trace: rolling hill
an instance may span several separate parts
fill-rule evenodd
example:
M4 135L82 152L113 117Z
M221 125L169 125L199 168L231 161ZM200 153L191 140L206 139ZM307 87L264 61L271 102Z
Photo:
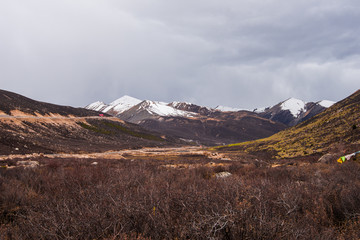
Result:
M242 151L254 154L263 154L277 158L292 158L310 155L318 153L337 152L352 151L360 148L360 89L350 96L335 104L326 110L312 118L298 125L280 132L270 137L253 141L217 147L216 149L222 151Z
M63 152L67 153L84 152L100 152L128 148L137 148L151 146L161 146L174 144L174 141L170 142L165 136L145 130L137 125L125 122L117 118L106 114L102 117L98 115L100 112L84 109L39 102L11 92L0 90L0 155L11 154L36 153L54 153Z

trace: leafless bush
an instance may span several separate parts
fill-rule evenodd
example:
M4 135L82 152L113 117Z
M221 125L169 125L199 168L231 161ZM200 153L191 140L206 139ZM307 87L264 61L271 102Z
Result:
M157 161L96 160L100 163L94 167L89 160L43 160L42 167L35 169L0 169L0 239L7 239L239 239L314 239L359 238L360 196L360 166L351 162L341 165L312 164L301 168L293 166L274 168L241 167L237 162L225 169L233 173L231 177L219 180L213 177L214 173L224 169L215 169L207 167L180 170L159 168Z

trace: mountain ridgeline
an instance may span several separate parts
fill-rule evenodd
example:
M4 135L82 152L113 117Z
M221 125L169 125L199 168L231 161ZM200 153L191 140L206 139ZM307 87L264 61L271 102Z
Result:
M302 125L300 122L322 111L333 103L327 102L307 103L291 98L272 107L250 111L233 109L226 107L210 108L184 102L175 102L167 103L147 100L143 101L127 96L122 97L109 104L98 102L89 105L85 108L77 108L36 101L12 92L0 90L0 154L8 154L40 152L46 153L67 152L71 153L80 152L93 152L129 148L172 146L181 144L200 145L221 145L254 140L272 136L294 124Z
M90 104L85 108L96 110L102 110L106 113L110 113L125 121L137 124L149 130L157 131L162 134L179 138L188 143L208 145L218 145L251 140L266 137L271 135L288 127L284 124L260 117L256 113L247 111L231 112L221 111L196 105L191 103L179 102L168 103L145 100L146 101L137 100L128 96L124 96L109 105L96 103ZM114 113L115 108L120 111Z
M293 127L280 132L270 137L253 141L229 145L216 148L222 151L242 151L254 154L265 153L276 158L290 158L299 157L316 154L333 153L340 153L356 151L360 148L360 89L354 93L354 94L335 104L321 113L312 118L305 121Z
M137 125L125 122L117 118L106 114L102 117L99 116L99 112L82 108L75 108L67 106L62 106L36 101L8 91L0 90L0 155L11 154L38 153L60 153L100 152L111 150L129 148L152 147L174 145L176 141L161 135L144 129Z
M209 145L219 145L252 140L267 137L310 118L323 111L334 103L329 101L313 102L306 103L300 100L291 98L274 106L250 111L221 106L214 108L205 107L186 102L173 102L169 103L147 100L143 101L128 96L124 96L109 104L98 101L85 107L88 109L99 111L113 115L125 121L137 124L149 130L153 130L163 134L183 139L188 142Z

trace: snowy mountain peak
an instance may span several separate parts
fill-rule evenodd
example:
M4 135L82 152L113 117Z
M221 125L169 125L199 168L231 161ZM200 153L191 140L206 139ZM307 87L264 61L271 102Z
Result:
M180 110L168 105L168 103L162 102L145 100L139 105L139 109L144 109L149 113L153 115L166 116L171 116L175 117L177 116L190 117L195 115L196 114L186 111Z
M126 95L110 103L110 106L113 106L112 110L119 114L142 102L142 101L136 98L131 97L131 96Z
M101 111L105 108L109 106L107 105L103 102L99 101L95 101L97 102L92 103L85 107L88 109L97 111Z
M305 110L305 105L307 104L303 101L295 98L289 98L289 99L281 103L281 106L282 110L289 110L294 117L298 117L301 112Z
M126 95L114 101L109 104L105 104L104 102L98 101L91 104L90 104L84 108L88 109L98 111L106 113L111 113L109 114L115 115L119 114L123 112L140 103L142 101L140 100Z
M110 103L110 105L114 106L120 104L124 105L125 104L129 105L132 104L136 105L140 103L142 101L138 99L127 95L124 95L124 96Z
M327 100L323 100L316 103L319 104L320 106L324 106L322 107L328 108L335 104L335 102Z
M89 104L88 107L96 107L100 105L105 105L105 103L101 101L96 101L96 102Z

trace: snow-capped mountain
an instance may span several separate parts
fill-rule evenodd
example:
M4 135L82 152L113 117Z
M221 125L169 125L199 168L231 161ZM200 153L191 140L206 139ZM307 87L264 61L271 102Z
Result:
M114 111L118 114L119 114L142 102L142 101L136 98L134 98L126 95L110 103L110 106L115 106L111 109Z
M146 115L143 111L150 115L166 117L170 116L175 117L192 117L198 114L200 112L192 111L193 109L184 108L184 106L196 106L189 103L185 103L177 102L168 103L157 101L144 100L144 101L126 95L108 104L103 103L105 102L98 101L88 105L85 108L110 114L132 122L137 122L132 118L141 119L143 119ZM132 117L126 117L124 116L131 116ZM138 115L143 116L139 118L139 117Z
M108 104L98 101L87 106L86 108L104 112L117 117L125 121L137 124L149 130L156 131L162 134L199 142L203 144L217 144L228 143L251 140L269 136L289 126L292 126L313 116L321 112L333 103L329 101L322 101L315 103L311 102L307 103L299 99L291 98L276 105L269 107L250 111L238 108L234 108L219 106L212 108L201 106L187 102L175 102L168 103L157 101L141 100L127 96L124 96Z
M286 111L286 110L290 111L291 114L296 118L301 114L299 113L306 111L305 107L306 105L307 104L303 101L298 99L292 98L291 98L287 100L283 102L282 102L280 106L282 110Z
M103 112L105 112L104 109L110 106L106 104L105 103L100 101L95 101L97 102L92 103L85 107L86 109L98 111Z
M196 115L197 114L187 111L180 110L168 105L168 103L156 101L152 101L146 100L131 108L126 111L135 111L138 113L143 110L147 112L152 115L156 115L166 117L170 116L173 117L192 117Z
M105 112L111 115L116 116L125 121L137 124L148 130L156 131L167 136L171 136L203 144L216 145L226 143L231 143L256 139L269 136L285 128L284 124L278 123L259 117L250 111L242 111L238 112L228 108L222 107L218 107L217 109L201 106L187 102L173 102L169 103L147 100L143 101L125 96L109 104L98 102L93 103L87 106L87 108Z
M275 121L283 123L289 126L293 126L314 116L325 110L325 109L330 107L336 102L328 101L330 100L325 100L317 102L305 102L301 100L294 98L290 98L276 105L270 107L254 109L253 112L259 114L259 116Z
M91 104L90 104L84 108L88 109L98 111L106 113L113 115L118 115L136 105L142 102L141 100L126 95L122 97L118 99L117 99L109 104L105 104L104 102L98 101Z

